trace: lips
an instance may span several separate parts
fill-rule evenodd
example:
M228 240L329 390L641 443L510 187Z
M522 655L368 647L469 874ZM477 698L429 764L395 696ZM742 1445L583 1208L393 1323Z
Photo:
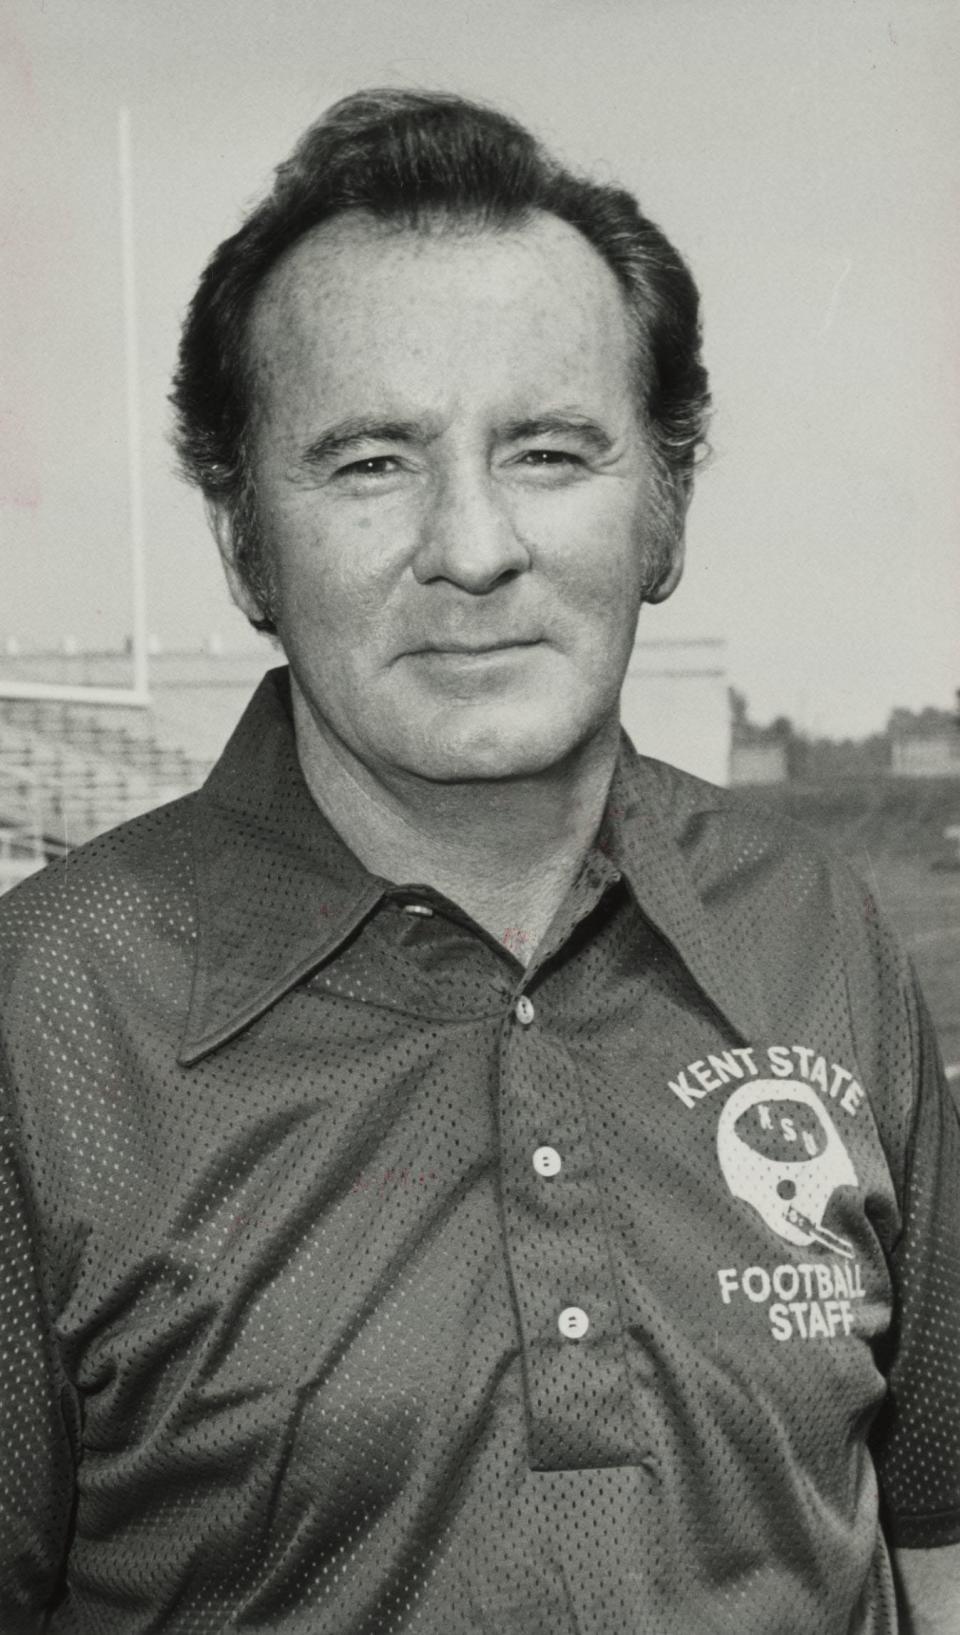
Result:
M471 643L454 641L432 644L414 651L442 653L456 653L472 655L495 651L510 647L536 645L540 638L518 638L499 639L483 643Z

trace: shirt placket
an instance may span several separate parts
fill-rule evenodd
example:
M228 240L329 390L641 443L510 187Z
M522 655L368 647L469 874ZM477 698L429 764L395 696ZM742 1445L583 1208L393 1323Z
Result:
M602 870L585 874L569 906L569 923L546 941L542 955L515 988L501 1031L499 1058L499 1122L504 1236L522 1340L530 1465L535 1469L552 1470L650 1464L654 1456L631 1382L625 1328L602 1203L603 1179L597 1172L580 1074L574 1058L550 1028L549 972L540 973L545 961L596 902L604 883Z

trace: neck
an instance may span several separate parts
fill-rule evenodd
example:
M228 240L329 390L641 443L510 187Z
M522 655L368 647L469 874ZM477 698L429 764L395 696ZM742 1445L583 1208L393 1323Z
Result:
M600 823L617 753L619 722L615 716L560 763L534 775L483 781L437 782L395 769L376 773L315 718L294 681L293 698L298 754L309 790L322 811L367 869L390 882L428 884L454 901L527 964L578 871Z

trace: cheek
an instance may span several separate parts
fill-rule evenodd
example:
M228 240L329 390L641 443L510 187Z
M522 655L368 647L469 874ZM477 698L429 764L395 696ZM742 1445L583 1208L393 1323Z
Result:
M291 626L321 628L328 640L344 647L361 640L370 627L375 628L381 614L390 577L390 567L376 519L364 512L332 517L312 511L285 520L285 526L276 533L276 577L280 602ZM389 528L386 532L388 544L392 536Z
M653 523L647 507L615 484L603 492L574 491L558 496L552 519L541 518L540 544L549 544L556 582L563 588L565 601L609 627L629 621L643 588L645 565L651 552Z

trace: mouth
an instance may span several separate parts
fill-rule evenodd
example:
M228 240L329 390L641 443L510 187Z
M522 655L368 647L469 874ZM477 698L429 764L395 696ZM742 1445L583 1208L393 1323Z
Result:
M448 656L453 655L474 657L538 645L540 638L519 640L504 640L486 643L449 642L441 644L432 644L421 649L415 650L415 655L439 655Z

